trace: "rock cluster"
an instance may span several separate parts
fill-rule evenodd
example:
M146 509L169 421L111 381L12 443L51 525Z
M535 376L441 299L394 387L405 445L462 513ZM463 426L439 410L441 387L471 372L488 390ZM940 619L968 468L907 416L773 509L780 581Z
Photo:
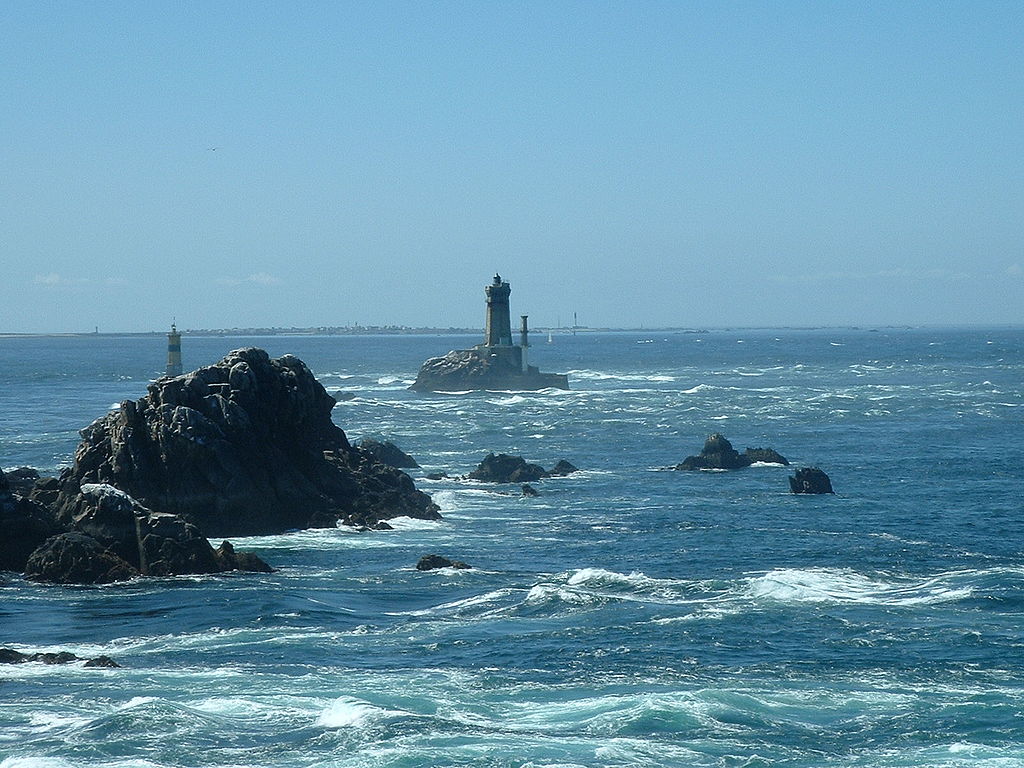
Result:
M550 477L563 476L579 470L569 462L561 459L549 472L539 465L526 462L522 457L502 453L496 455L491 453L481 461L477 468L468 474L467 478L484 482L503 483L527 483Z
M762 462L789 465L788 460L772 448L747 448L744 454L740 454L724 436L716 432L707 438L700 454L688 457L674 467L675 470L722 469L737 469L747 467L756 462Z
M289 355L273 360L261 349L235 350L218 363L182 376L162 378L150 385L146 397L122 405L84 429L73 467L57 478L39 478L35 470L17 470L11 484L0 471L0 570L23 571L28 579L61 584L107 583L143 576L214 573L232 570L269 571L270 567L252 553L237 552L228 541L215 550L205 537L283 532L295 528L334 526L338 521L363 528L387 529L386 519L402 515L436 520L440 515L428 496L416 489L410 476L377 460L371 452L350 445L343 431L330 420L334 402L301 360Z
M0 664L17 664L35 662L51 665L58 664L66 664L79 661L84 661L86 667L98 667L117 668L121 666L104 654L91 659L84 659L70 652L65 651L55 652L40 652L27 654L8 648L0 648Z
M434 519L441 517L428 495L416 490L410 477L349 444L344 432L330 420L335 402L302 361L290 354L272 360L263 349L237 349L215 364L178 377L161 379L150 385L146 397L128 402L83 430L73 469L62 481L58 509L65 516L85 484L109 484L125 492L153 511L178 515L197 526L208 536L271 534L297 528L334 526L337 522L372 527L379 521L398 516Z

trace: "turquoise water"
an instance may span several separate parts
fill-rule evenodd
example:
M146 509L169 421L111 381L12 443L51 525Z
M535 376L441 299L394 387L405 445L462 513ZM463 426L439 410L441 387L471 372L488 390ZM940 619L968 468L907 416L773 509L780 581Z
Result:
M394 440L424 466L411 474L442 508L443 521L396 520L396 531L357 534L342 529L233 540L281 569L275 574L147 580L100 588L58 588L27 584L14 574L0 576L0 646L112 656L123 668L0 666L0 766L795 766L1024 766L1024 410L1024 331L891 329L563 335L530 351L542 370L570 373L571 392L416 394L405 391L423 359L477 339L432 337L183 338L186 368L212 363L233 347L252 345L303 357L328 389L355 392L333 414L353 441L370 434ZM0 464L54 471L70 461L82 427L122 399L140 397L164 364L163 338L0 338ZM732 472L667 472L715 430L739 447L773 446L797 465L818 465L830 473L836 497L790 496L784 467L758 466ZM454 480L424 481L427 472L467 473L490 451L507 451L548 466L565 457L584 471L536 483L540 498L522 499L517 490ZM470 562L474 570L418 573L415 561L431 551Z

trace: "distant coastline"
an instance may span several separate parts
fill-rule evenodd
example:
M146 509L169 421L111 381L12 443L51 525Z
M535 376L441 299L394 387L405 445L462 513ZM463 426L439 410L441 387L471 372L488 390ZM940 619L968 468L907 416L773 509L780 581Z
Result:
M1024 326L1015 324L979 324L933 325L890 324L884 325L744 326L739 325L706 328L680 327L560 327L536 326L530 330L536 335L548 334L567 335L593 333L675 333L698 334L745 331L853 331L874 332L890 330L968 329L1019 330ZM297 336L374 336L407 335L460 336L480 334L480 328L387 326L355 326L298 327L259 327L216 329L180 329L181 335L194 337ZM32 333L0 332L0 338L16 338L161 337L167 334L166 330L138 331Z

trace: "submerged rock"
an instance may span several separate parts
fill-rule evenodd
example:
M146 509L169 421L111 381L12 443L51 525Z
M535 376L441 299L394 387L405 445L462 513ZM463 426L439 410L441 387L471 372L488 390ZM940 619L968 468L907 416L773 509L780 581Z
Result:
M413 469L421 467L416 460L390 441L381 441L368 437L362 439L359 444L360 449L369 453L379 461L389 466L399 469Z
M688 457L674 467L675 470L724 469L738 469L747 467L756 462L772 463L788 465L788 460L772 448L747 448L743 455L735 450L729 440L719 433L714 433L707 438L700 454Z
M103 655L90 659L84 659L72 653L66 651L56 652L45 652L30 654L23 653L7 648L0 648L0 664L17 664L35 662L46 664L65 664L78 661L85 661L84 667L97 667L118 668L121 666L107 656Z
M465 569L469 569L472 567L464 562L457 560L453 560L434 554L423 556L416 565L417 570L424 571L444 568Z
M523 484L521 489L523 497L537 497L541 494L529 484Z
M302 361L290 354L272 360L263 349L249 348L233 351L217 363L182 376L162 378L150 385L146 397L121 403L121 407L83 429L73 468L62 477L57 507L62 519L73 513L83 485L108 484L125 492L154 513L174 514L199 527L206 536L268 534L337 522L370 526L394 516L439 519L438 507L405 474L350 445L343 431L330 420L335 402Z
M825 472L816 467L804 467L796 470L795 476L789 478L791 492L795 494L834 494L830 479Z

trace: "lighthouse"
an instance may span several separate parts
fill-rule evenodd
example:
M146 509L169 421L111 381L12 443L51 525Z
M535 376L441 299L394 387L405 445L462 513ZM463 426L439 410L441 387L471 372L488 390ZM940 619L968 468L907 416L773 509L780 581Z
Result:
M496 274L491 285L484 286L487 299L487 310L485 324L485 335L484 346L512 346L512 338L510 321L509 298L511 289L509 283L502 281L501 276Z
M168 334L167 359L166 376L178 376L182 375L181 336L173 322L171 328Z
M520 339L521 359L521 369L524 374L529 372L528 357L528 315L521 315Z

